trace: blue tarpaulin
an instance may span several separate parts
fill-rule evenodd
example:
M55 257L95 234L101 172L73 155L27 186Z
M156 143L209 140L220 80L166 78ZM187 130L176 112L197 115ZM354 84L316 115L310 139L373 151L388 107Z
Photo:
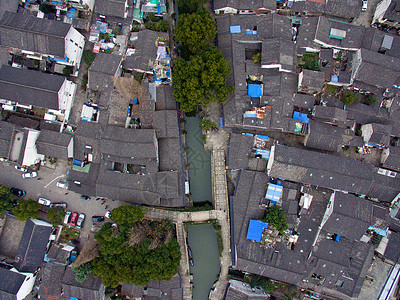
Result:
M305 123L309 123L309 119L307 115L308 114L302 113L295 111L293 114L293 119L301 121Z
M247 239L260 242L262 237L263 229L266 228L264 229L268 228L268 224L258 220L254 220L250 219L249 226L247 234Z
M335 240L337 242L339 242L341 238L341 235L337 234Z
M246 112L242 115L245 117L257 118L256 117L256 112Z
M257 31L255 30L246 30L245 34L248 35L257 35Z
M220 117L220 128L224 128L224 118L222 117Z
M241 33L241 29L240 25L235 25L237 26L230 26L230 33Z
M253 134L249 133L245 133L245 135L249 136L253 136Z
M66 15L68 16L66 17L72 18L74 17L76 9L74 8L69 8Z
M334 82L338 82L339 80L338 76L336 75L331 75L331 81Z
M282 194L283 187L279 185L271 183L269 183L268 188L266 193L265 198L270 200L276 204L280 199Z
M248 95L252 97L261 97L263 95L264 85L262 84L249 84L248 87Z
M265 159L269 159L270 157L270 151L265 149L261 149L257 148L256 150L256 154L261 155L262 158Z
M269 137L264 135L256 135L257 138L267 140L269 139Z
M66 62L68 61L68 57L66 55L64 59L52 58L48 58L49 61L53 61Z

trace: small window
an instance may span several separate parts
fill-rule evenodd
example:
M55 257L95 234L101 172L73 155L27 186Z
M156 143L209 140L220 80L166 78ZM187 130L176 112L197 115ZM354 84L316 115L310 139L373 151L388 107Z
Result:
M71 38L70 41L71 42L73 43L73 40Z

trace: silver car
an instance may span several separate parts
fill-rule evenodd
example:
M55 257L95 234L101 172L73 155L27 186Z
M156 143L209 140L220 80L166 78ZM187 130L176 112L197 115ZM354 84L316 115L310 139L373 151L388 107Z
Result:
M36 171L32 171L34 172L24 173L23 172L22 177L25 178L33 178L38 176L38 173Z
M85 218L85 214L82 213L80 214L79 215L76 225L77 228L81 228L83 225L84 220Z

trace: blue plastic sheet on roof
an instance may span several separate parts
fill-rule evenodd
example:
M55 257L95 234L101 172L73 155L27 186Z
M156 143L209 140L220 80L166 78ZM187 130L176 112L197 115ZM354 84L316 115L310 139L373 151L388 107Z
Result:
M256 116L256 112L247 112L242 115L245 117L250 117L255 118Z
M224 118L222 117L220 117L220 128L224 128Z
M265 149L261 149L257 148L256 150L256 154L261 155L261 158L265 159L269 159L270 157L270 151Z
M264 85L262 84L249 84L248 87L248 95L252 97L261 97L263 95Z
M245 133L246 136L253 136L253 134L249 133Z
M257 31L255 30L246 30L245 34L248 35L257 35Z
M76 9L74 8L69 8L66 15L68 16L66 17L72 18L74 17Z
M339 242L341 238L341 235L337 234L335 240L337 242Z
M257 138L267 140L269 139L269 137L264 135L256 135Z
M78 298L74 297L70 297L70 300L78 300Z
M241 29L240 25L236 25L234 26L230 26L230 33L241 33Z
M265 223L261 221L257 220L250 219L249 226L247 234L247 239L259 242L261 241L263 231L264 227L265 229L268 228L268 223Z
M301 121L305 123L309 123L309 119L307 115L308 114L302 113L295 111L293 114L293 119Z
M336 75L331 75L331 81L334 82L338 82L339 80L338 76Z
M283 187L279 185L271 183L269 183L268 188L266 193L265 198L270 200L275 203L279 201L281 197L282 193Z

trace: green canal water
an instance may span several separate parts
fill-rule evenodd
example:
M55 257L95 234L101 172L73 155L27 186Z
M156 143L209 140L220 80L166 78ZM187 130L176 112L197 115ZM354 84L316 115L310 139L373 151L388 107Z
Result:
M194 266L189 268L193 276L193 300L204 300L208 299L209 292L217 278L220 271L220 262L218 252L217 235L213 230L212 225L205 224L201 225L191 225L187 226L188 234L188 243L191 248L194 264ZM186 140L186 144L188 148L189 178L191 195L190 198L195 202L209 201L212 202L211 171L211 156L210 152L204 150L204 145L201 138L202 134L201 128L198 125L201 118L195 117L186 118L185 130L187 131Z

